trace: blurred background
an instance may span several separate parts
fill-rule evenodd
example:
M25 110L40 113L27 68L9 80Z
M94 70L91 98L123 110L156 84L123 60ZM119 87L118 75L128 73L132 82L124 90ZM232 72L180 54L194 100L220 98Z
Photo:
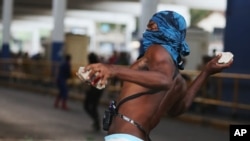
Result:
M72 76L67 82L69 89L69 98L74 101L84 101L86 91L89 87L82 84L75 74L80 66L88 65L88 53L95 53L101 62L123 65L129 65L135 61L140 52L140 41L144 30L149 19L155 11L168 10L172 10L177 12L184 16L188 26L186 38L191 50L191 54L185 58L185 70L181 72L190 81L195 78L205 63L211 59L217 52L224 51L231 51L234 55L234 63L232 67L219 74L213 75L201 89L189 111L176 119L182 121L189 122L193 124L207 126L224 130L228 130L230 124L249 124L250 120L250 88L250 65L247 60L250 50L249 42L250 38L250 20L248 17L250 13L250 1L244 0L239 1L231 0L211 0L207 1L197 0L42 0L38 1L34 0L0 0L1 7L0 32L2 36L0 36L0 89L3 89L1 96L8 92L8 90L20 90L54 97L58 95L58 91L55 80L57 72L65 54L71 55L71 63L72 67L71 72ZM101 99L101 104L105 105L118 94L120 87L120 82L116 80L106 87L103 95ZM7 113L2 112L0 117Z

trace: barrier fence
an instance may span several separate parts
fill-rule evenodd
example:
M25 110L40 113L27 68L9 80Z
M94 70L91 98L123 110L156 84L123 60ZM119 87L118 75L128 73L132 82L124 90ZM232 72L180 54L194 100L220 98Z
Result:
M250 110L250 100L249 103L242 103L239 101L239 97L240 93L239 90L240 84L241 86L240 80L247 80L247 82L249 85L250 86L250 75L248 74L228 73L219 73L210 77L210 79L214 79L216 83L215 86L216 84L217 88L215 92L216 93L216 97L212 98L207 98L207 89L205 84L201 89L201 96L197 96L194 101L195 102L200 103L213 105L220 106L228 107L232 109L232 114L237 113L235 112L239 109L246 110ZM230 89L233 89L233 95L231 101L222 100L223 89L224 90L229 88L223 87L223 80L227 79L231 79L233 83L231 84L230 85ZM181 72L184 74L186 74L191 77L196 77L199 73L199 71L186 71L188 70ZM250 87L249 88L250 91Z
M225 107L230 108L234 115L239 109L243 110L250 111L250 100L248 103L244 103L239 100L240 93L239 89L241 85L240 80L245 80L248 85L250 91L250 74L225 73L222 72L214 75L209 78L208 83L212 78L213 82L208 85L206 83L200 90L200 92L194 100L195 103ZM58 64L42 60L28 60L8 59L0 60L0 78L2 84L8 84L11 86L19 82L23 85L29 84L29 87L33 87L30 85L34 82L43 85L50 85L54 83L55 78L55 74L53 71L53 67L56 71ZM223 86L223 80L231 79L229 87L233 90L233 97L229 100L223 100L222 96L226 87ZM80 65L78 64L73 64L72 74L72 78L69 82L73 87L71 88L78 88L82 86L80 80L76 77L75 73ZM186 75L193 80L199 73L199 71L184 70L186 71L181 71L181 73ZM121 85L111 85L106 88L107 93L115 93L119 91ZM217 88L213 91L209 90L211 88L211 84Z

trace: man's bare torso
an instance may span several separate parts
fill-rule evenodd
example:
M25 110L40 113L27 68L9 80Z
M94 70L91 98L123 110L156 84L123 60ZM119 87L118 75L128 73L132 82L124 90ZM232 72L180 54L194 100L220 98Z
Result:
M126 102L121 105L118 112L132 119L137 122L149 133L159 122L161 117L165 114L170 112L174 112L173 106L180 104L176 101L181 99L183 92L182 93L183 88L181 88L185 82L179 72L175 66L173 62L171 62L169 67L174 68L172 73L173 75L171 86L168 90L158 90L153 94L144 95L140 97L130 100ZM127 133L145 139L145 135L136 127L130 123L116 116L113 121L110 129L108 133ZM150 89L134 83L128 82L124 82L120 95L118 96L117 103L126 97L142 92L146 92L150 90ZM133 69L146 71L151 69L148 60L147 60L150 54L146 54L145 56L136 62L130 67ZM179 107L174 107L177 108Z

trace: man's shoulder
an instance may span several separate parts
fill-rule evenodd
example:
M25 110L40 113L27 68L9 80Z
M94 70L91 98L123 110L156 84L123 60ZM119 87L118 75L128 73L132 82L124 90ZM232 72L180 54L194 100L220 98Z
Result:
M156 53L168 53L168 52L162 45L158 44L154 44L150 46L147 51L149 52Z
M171 56L168 52L163 46L156 44L155 45L151 45L148 49L146 53L147 55L148 56L156 58L161 59L171 58Z

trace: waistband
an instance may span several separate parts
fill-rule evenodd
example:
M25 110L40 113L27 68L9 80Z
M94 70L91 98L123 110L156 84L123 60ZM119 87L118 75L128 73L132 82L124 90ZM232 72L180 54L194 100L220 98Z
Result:
M143 140L135 136L127 134L121 133L117 133L115 134L111 134L107 136L104 137L105 141L143 141Z

